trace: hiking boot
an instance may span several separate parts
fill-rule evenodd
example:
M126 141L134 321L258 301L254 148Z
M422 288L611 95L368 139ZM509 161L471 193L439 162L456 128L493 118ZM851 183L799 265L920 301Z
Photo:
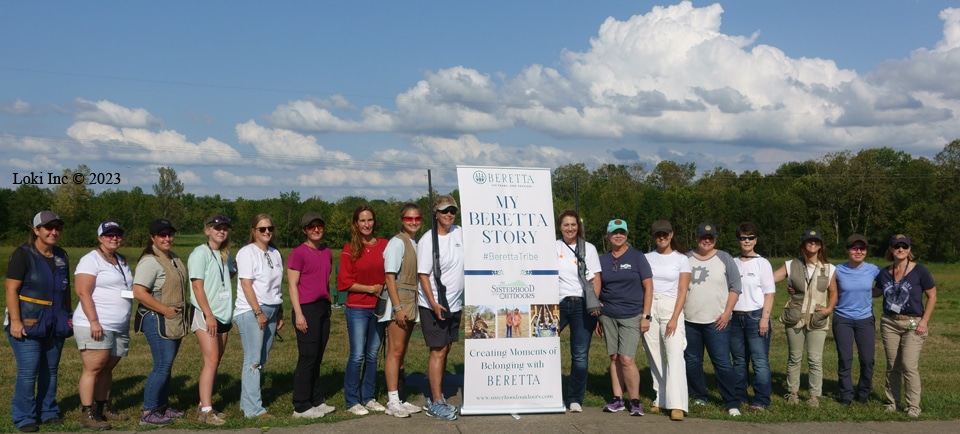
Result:
M658 406L655 405L650 408L650 412L654 414L657 414L662 412L662 408Z
M141 425L149 425L162 426L171 424L173 422L172 419L167 417L163 414L157 409L141 415L139 423Z
M198 407L198 421L202 423L217 426L222 426L227 422L222 418L219 415L216 411L212 409L207 411L203 411Z
M110 401L96 401L97 409L97 413L102 420L113 421L125 421L129 419L129 416L121 413L116 412Z
M625 410L625 404L622 398L614 398L611 402L604 406L603 411L613 413Z
M92 407L84 407L81 412L79 419L79 425L87 429L98 430L106 430L111 429L111 425L107 422L98 418L96 410Z
M680 409L672 409L670 415L670 419L673 421L680 421L684 420L684 411Z

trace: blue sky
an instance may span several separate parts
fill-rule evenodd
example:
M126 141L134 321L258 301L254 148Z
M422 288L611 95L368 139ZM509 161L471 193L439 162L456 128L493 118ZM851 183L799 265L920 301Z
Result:
M190 193L231 198L275 197L288 190L333 201L347 195L405 199L425 194L425 169L432 169L438 190L456 189L456 165L554 167L581 162L592 168L604 163L644 164L649 171L662 159L696 163L699 173L716 167L769 173L785 162L817 158L827 153L885 146L930 158L960 134L960 8L948 1L793 1L663 2L602 0L504 1L481 2L422 1L400 2L2 2L0 13L0 186L15 188L13 172L59 172L85 164L95 172L121 173L122 189L155 184L158 166L173 166Z

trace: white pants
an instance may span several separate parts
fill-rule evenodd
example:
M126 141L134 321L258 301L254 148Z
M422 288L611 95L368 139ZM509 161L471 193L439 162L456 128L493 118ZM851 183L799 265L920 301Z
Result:
M652 318L649 330L643 334L643 344L651 371L652 381L652 387L657 393L652 405L665 409L678 409L688 412L688 391L684 353L686 345L684 318L682 311L679 315L675 332L670 338L665 338L668 323L673 315L676 303L676 298L665 295L654 295L651 313Z

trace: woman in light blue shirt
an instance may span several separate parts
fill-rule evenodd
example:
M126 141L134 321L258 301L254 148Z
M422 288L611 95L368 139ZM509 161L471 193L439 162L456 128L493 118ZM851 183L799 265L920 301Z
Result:
M872 380L875 357L875 343L876 333L872 299L872 288L875 279L880 270L876 265L864 262L868 248L867 238L858 234L854 234L847 238L848 261L837 266L836 273L838 300L834 309L833 330L838 356L838 379L840 390L839 398L842 404L848 405L854 400L865 404L872 389ZM860 373L858 384L855 391L852 379L853 345L855 341L859 355Z

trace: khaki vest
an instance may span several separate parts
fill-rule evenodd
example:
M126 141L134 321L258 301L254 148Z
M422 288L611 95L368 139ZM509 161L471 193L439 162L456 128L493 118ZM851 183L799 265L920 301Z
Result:
M404 254L402 260L399 274L397 278L397 288L414 292L418 292L418 284L417 261L416 250L411 239L406 234L401 232L396 236L405 242Z
M807 268L805 262L801 259L795 259L791 262L789 284L796 291L785 306L781 320L787 327L800 329L805 327L810 330L829 330L829 317L816 311L815 309L828 307L828 290L830 278L828 266L818 263L808 287L807 280Z
M162 287L159 301L167 306L181 309L178 313L170 317L161 316L165 323L165 332L161 335L167 339L180 339L188 334L192 315L189 314L186 302L186 297L189 286L186 269L178 257L171 252L169 258L165 255L155 255L155 257L164 270L166 278Z

